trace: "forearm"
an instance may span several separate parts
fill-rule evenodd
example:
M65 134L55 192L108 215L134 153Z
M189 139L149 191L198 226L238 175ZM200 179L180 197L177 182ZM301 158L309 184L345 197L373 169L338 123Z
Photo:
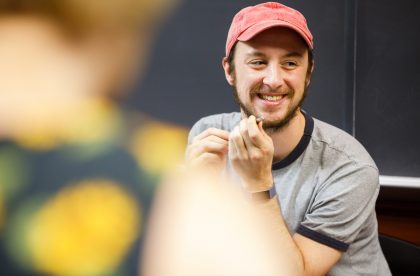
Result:
M278 202L277 196L273 197L273 198L253 203L255 207L259 209L258 211L263 217L267 227L268 234L271 235L276 254L278 254L279 265L281 266L281 270L290 273L287 275L310 275L309 271L305 271L304 258L298 246L290 233L282 215L281 208Z

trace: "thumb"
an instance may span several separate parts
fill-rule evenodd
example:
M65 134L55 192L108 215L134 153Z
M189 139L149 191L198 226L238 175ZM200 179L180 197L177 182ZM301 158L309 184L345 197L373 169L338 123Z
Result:
M261 122L258 122L258 127L261 132L266 136L267 136L267 134L264 129L263 126L263 121L259 121Z

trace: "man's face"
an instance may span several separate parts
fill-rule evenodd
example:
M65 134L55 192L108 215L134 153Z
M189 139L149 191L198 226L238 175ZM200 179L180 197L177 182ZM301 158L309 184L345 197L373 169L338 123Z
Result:
M235 69L230 73L231 68L226 59L223 63L227 80L234 88L237 100L240 105L243 116L264 116L264 128L269 129L277 129L287 124L298 112L305 96L305 92L310 80L310 75L307 46L298 34L288 28L271 28L259 34L249 41L245 42L238 41L235 50L233 64Z

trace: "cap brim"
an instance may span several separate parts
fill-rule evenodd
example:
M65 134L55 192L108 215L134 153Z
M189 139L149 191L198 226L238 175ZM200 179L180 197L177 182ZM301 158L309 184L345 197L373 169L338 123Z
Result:
M304 40L311 49L313 48L312 42L307 36L304 31L303 31L297 27L296 26L284 21L272 20L268 20L270 21L264 21L254 25L250 27L241 34L238 36L237 40L242 41L247 41L251 39L258 34L268 29L275 27L284 27L289 28L297 32Z

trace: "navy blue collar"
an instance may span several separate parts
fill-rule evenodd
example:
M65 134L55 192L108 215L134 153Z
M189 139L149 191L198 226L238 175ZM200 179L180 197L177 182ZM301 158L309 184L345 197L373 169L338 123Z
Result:
M280 169L285 167L289 165L299 158L299 157L306 149L310 141L314 127L314 122L313 118L309 115L302 111L302 113L304 116L305 120L305 124L304 133L296 147L295 147L289 155L280 161L273 163L272 168L274 170Z

